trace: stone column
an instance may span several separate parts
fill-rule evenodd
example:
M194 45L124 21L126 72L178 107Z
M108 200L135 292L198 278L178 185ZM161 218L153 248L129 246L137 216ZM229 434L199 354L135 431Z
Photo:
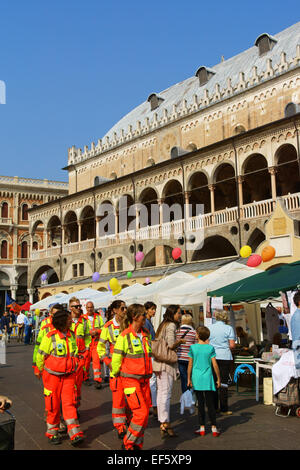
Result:
M33 304L33 299L34 301L33 297L34 293L34 289L27 289L27 290L29 297L29 302Z
M96 239L97 241L100 237L99 229L100 229L99 223L101 219L101 217L97 216L96 217Z
M43 235L43 250L47 249L47 244L48 246L47 239L47 230L48 229L44 228Z
M162 232L163 216L163 206L164 200L163 198L159 198L158 200L159 210L159 226L160 236L162 236Z
M78 242L82 241L81 240L81 236L82 222L78 221Z
M214 213L215 211L215 204L214 195L215 185L208 185L208 187L210 191L211 210L211 213Z
M119 211L116 210L115 213L115 239L116 243L118 243L119 237Z
M159 212L159 224L162 225L163 223L163 206L164 200L165 199L161 198L159 200L158 198Z
M244 177L242 176L238 176L237 180L238 182L238 193L240 209L240 217L244 216L243 215L243 208L242 210L243 202L243 186L242 186L244 181Z
M184 193L185 199L185 209L184 218L188 219L189 218L192 216L192 212L190 207L189 206L189 200L191 193L187 191Z
M136 231L138 231L140 227L139 212L139 210L137 206L136 209Z
M269 167L269 169L268 170L271 176L271 183L272 199L275 200L276 200L277 195L276 186L276 174L277 170L276 167Z
M62 225L61 228L62 232L62 236L61 240L62 246L63 247L65 243L65 237L66 229L66 225Z
M11 298L15 300L16 300L17 290L18 286L16 285L11 285L10 289L11 291Z

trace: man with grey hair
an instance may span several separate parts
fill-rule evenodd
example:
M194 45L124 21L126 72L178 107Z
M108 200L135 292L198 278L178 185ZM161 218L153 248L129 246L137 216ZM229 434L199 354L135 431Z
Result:
M215 310L215 322L209 327L210 331L210 343L215 349L217 363L220 371L221 379L221 388L215 392L215 407L217 411L220 400L220 413L226 415L230 415L233 413L228 410L228 385L230 368L230 364L233 358L231 351L235 346L235 334L233 328L227 324L228 322L228 313L224 310Z

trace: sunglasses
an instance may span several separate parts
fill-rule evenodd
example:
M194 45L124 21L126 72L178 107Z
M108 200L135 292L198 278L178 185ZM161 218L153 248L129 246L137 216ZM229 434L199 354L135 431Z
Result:
M79 304L76 304L78 305L73 305L70 307L75 308L79 308L83 305Z
M122 306L123 307L120 307L121 312L122 311L126 310L126 307Z

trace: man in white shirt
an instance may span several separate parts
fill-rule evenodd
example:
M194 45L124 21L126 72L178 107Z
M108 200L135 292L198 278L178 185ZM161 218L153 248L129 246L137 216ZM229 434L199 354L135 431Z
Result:
M23 312L24 311L21 311L18 316L17 318L18 332L18 336L17 340L18 342L23 341L24 331L24 324L26 316L25 315Z

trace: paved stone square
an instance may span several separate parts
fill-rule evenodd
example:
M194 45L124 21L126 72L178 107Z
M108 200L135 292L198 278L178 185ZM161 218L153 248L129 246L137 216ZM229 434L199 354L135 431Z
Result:
M220 438L215 438L209 433L204 437L195 436L193 432L197 426L197 414L191 415L186 411L184 415L180 415L180 381L176 381L173 394L171 410L172 422L179 437L161 440L158 423L153 417L149 417L149 424L145 434L145 440L144 449L149 450L266 450L300 450L299 430L300 420L296 417L283 418L275 416L275 408L271 406L256 403L254 394L250 396L236 395L235 386L230 386L229 408L234 412L232 416L219 418L218 423L222 432ZM9 396L13 401L12 411L16 419L15 450L78 450L70 446L67 436L61 446L50 446L45 436L44 405L42 390L42 383L34 377L31 365L33 346L26 346L13 340L7 347L7 365L0 365L0 394ZM111 395L108 385L104 383L104 389L96 390L93 386L87 387L83 386L82 395L82 404L80 412L80 422L86 437L85 442L79 448L83 450L120 450L120 442L112 428L111 411Z

